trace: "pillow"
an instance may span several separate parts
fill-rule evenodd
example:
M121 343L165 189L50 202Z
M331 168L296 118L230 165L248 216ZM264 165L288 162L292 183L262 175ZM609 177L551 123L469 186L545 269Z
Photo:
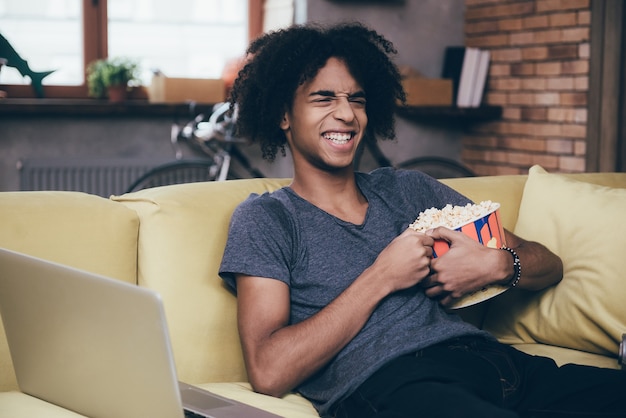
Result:
M539 292L509 291L494 300L484 326L503 342L511 344L529 342L537 342L607 355L616 355L622 335L626 330L626 224L623 219L626 212L626 189L611 188L582 182L560 175L547 173L542 167L535 166L530 169L520 205L518 220L514 232L524 239L540 242L561 257L565 269L562 283Z

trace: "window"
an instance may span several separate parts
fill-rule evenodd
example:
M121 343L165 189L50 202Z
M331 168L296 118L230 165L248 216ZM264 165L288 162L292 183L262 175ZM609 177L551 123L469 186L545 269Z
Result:
M33 72L54 71L43 79L46 98L86 98L85 69L89 62L99 58L121 56L137 59L140 63L142 84L149 85L153 70L158 69L166 75L174 77L219 78L226 62L243 54L249 41L262 31L262 2L257 0L0 0L0 33L20 57L28 62L19 69L5 66L0 70L0 84L10 97L35 97L28 75Z

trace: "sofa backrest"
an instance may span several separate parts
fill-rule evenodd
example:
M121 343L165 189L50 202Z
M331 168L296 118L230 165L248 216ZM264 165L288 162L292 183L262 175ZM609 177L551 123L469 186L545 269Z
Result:
M140 220L138 259L138 284L159 291L164 301L179 378L191 383L247 380L236 324L236 299L234 294L226 288L217 274L227 236L229 220L236 206L251 194L274 190L289 183L290 179L254 179L223 182L196 183L152 188L120 196L113 196L114 200L137 212ZM444 181L476 201L489 199L502 202L503 221L506 227L514 226L525 180L525 176L503 176L499 177L456 179ZM465 319L478 325L482 322L484 307L466 308L462 314Z
M274 190L289 183L289 179L253 179L222 182L195 183L154 188L107 199L76 192L0 192L0 246L152 288L162 294L170 329L176 364L180 378L191 383L199 383L247 380L237 330L235 297L223 284L217 273L226 239L229 221L235 207L250 194ZM527 176L517 175L442 180L447 184L475 201L488 200L500 202L503 225L510 230L514 229ZM4 333L0 326L0 391L17 389ZM624 187L624 177L604 174L571 174L576 179L616 187ZM465 319L480 326L489 302L459 311Z
M135 212L104 198L77 192L2 192L0 196L0 247L5 248L125 281L131 283L136 283L136 255L139 221ZM0 391L18 389L3 328L0 322Z
M230 217L236 206L253 192L258 193L274 190L288 183L287 179L253 179L222 182L194 183L148 189L112 198L137 212L140 219L138 259L138 280L140 285L158 291L163 298L179 379L192 383L199 383L247 380L237 330L235 297L224 285L218 274L218 270L226 240Z

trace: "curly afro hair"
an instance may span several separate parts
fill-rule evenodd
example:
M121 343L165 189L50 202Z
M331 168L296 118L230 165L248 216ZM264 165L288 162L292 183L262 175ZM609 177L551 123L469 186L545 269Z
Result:
M270 161L274 160L278 151L285 155L286 138L279 125L286 111L291 108L297 88L307 81L313 79L331 57L339 58L345 62L352 75L365 91L367 99L366 111L368 118L368 126L365 140L388 139L395 139L394 111L397 101L405 101L399 70L390 58L397 53L392 43L376 32L358 23L347 23L325 28L314 24L298 25L265 34L251 43L247 51L248 61L240 71L231 91L229 100L233 108L236 103L238 110L236 134L260 145L264 158Z

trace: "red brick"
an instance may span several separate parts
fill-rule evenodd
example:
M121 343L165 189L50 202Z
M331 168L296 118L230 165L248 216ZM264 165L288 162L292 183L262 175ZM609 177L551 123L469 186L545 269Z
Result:
M561 41L566 42L577 42L588 41L590 37L590 30L587 26L583 28L571 28L563 29L562 32Z
M575 26L578 22L578 16L576 12L570 12L566 13L559 13L553 14L548 16L550 27L554 27Z
M520 108L514 107L505 107L502 111L502 118L505 120L512 120L517 121L521 120L522 116L522 112Z
M578 11L578 19L577 23L580 25L590 25L591 21L591 12L588 10Z
M578 46L574 44L567 44L563 45L550 45L547 49L548 58L555 60L558 60L568 58L574 58L572 59L578 58Z
M465 15L466 20L474 20L488 18L518 16L527 15L534 12L534 3L526 1L522 3L515 3L499 5L490 5L482 7L468 8Z
M519 90L521 86L521 80L518 78L499 78L490 83L490 87L493 86L493 88L497 90L504 91Z
M561 130L562 136L566 137L575 138L585 138L587 132L586 125L564 124Z
M588 43L583 43L578 45L578 54L579 58L590 58L590 44Z
M582 60L566 61L561 62L561 74L588 74L589 70L589 61L585 59Z
M525 122L521 122L519 123L508 123L506 126L506 131L502 133L512 135L510 134L523 135L532 135L532 124Z
M586 140L576 140L574 143L574 154L581 156L579 155L585 156L586 154Z
M547 79L545 78L539 78L533 77L531 78L526 78L522 79L522 88L525 90L544 90L546 87L547 83Z
M543 139L539 139L530 137L507 137L503 142L503 146L508 149L515 150L537 152L544 152L546 149L545 142Z
M463 140L462 158L479 174L490 175L526 173L531 164L540 164L552 172L570 172L583 171L586 150L587 96L589 85L589 69L590 47L589 41L590 11L590 0L465 0L467 21L467 45L491 48L492 62L490 69L490 80L487 103L503 105L503 115L499 121L472 125Z
M521 109L521 120L528 121L543 121L547 120L548 113L547 108L543 107L525 107Z
M502 46L506 46L510 45L509 34L505 34L497 32L489 35L466 37L466 45L472 47L485 48Z
M511 74L511 65L509 64L492 64L494 65L490 65L489 72L490 77L499 76L510 76Z
M524 28L531 29L543 28L548 27L549 23L548 16L546 15L531 15L533 16L526 17L522 19L522 25Z
M557 29L552 30L539 31L535 33L535 42L545 44L552 43L558 43L562 42L562 31Z
M535 75L535 64L523 62L524 63L516 63L510 64L510 71L511 75L515 76L530 75Z
M537 0L536 5L536 12L541 12L562 10L588 9L590 6L589 0Z
M546 139L546 152L553 154L573 154L574 150L574 141L570 139Z
M587 108L572 108L552 107L548 109L547 118L548 120L556 122L566 122L582 124L587 122Z
M547 62L545 63L537 63L535 69L537 75L561 75L561 63L557 62Z
M515 165L527 167L533 164L532 160L533 154L521 152L509 152L506 156L506 161Z
M478 22L473 22L465 24L465 34L482 34L487 33L496 32L500 29L497 21L476 21Z
M538 123L533 126L532 133L537 136L541 136L548 137L558 136L561 132L562 125L558 124L542 123Z
M535 96L534 104L543 106L552 105L558 105L560 102L560 97L559 93L553 92L544 92L542 93L536 93Z
M534 95L529 93L510 93L508 97L507 103L515 105L535 105Z
M505 49L499 49L491 51L491 62L509 62L520 61L522 57L521 50L520 48L509 48Z
M560 93L560 99L561 105L568 106L587 106L587 92L573 92L571 93Z
M538 164L549 171L553 172L559 166L558 157L553 155L533 155L532 161L531 165L535 165Z
M485 98L485 102L490 105L506 105L508 102L508 95L505 93L500 93L489 91L488 91Z
M535 47L527 47L522 49L522 60L529 61L544 60L548 58L548 48L543 46L537 46Z
M585 158L574 156L560 156L558 161L558 165L559 169L565 172L584 172L586 164L585 162Z
M585 91L589 89L589 77L585 76L577 76L579 77L575 77L575 84L574 89L577 90L585 90Z
M547 88L550 90L574 90L574 77L557 77L555 78L547 78Z
M535 32L531 31L527 31L525 32L521 32L513 33L509 35L510 45L527 45L535 43Z
M511 152L509 151L500 150L496 150L489 153L487 162L488 161L493 162L501 162L503 163L510 162L510 158Z
M511 19L504 19L497 21L498 30L503 31L515 31L523 29L523 26L522 19L518 18L515 18Z

